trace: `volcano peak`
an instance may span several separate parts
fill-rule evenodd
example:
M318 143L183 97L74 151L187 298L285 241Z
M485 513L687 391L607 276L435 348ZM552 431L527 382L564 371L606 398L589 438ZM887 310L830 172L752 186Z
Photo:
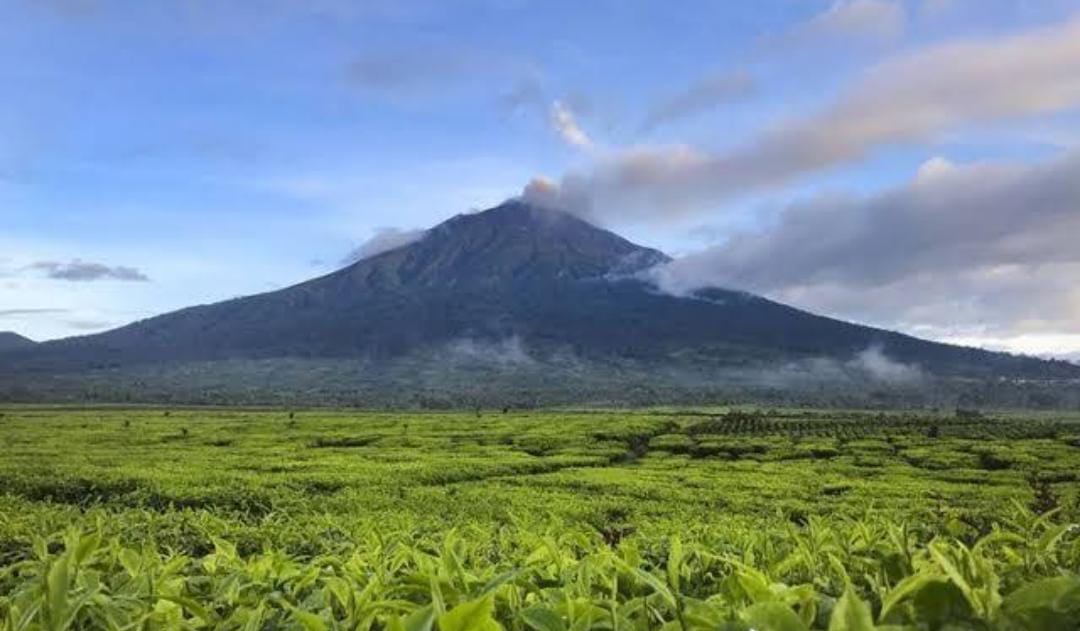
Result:
M539 279L579 279L601 277L611 273L643 268L669 259L663 253L631 242L615 234L568 213L539 206L514 198L487 210L458 215L430 229L423 238L388 255L361 262L357 267L361 273L370 273L374 267L394 267L396 277L407 283L414 280L427 285L437 284L458 286L480 282L518 281L524 278Z

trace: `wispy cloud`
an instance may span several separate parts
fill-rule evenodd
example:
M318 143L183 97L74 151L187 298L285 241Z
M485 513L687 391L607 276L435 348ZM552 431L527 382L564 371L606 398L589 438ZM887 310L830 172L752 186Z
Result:
M116 326L113 322L101 320L88 320L76 319L67 321L63 323L72 329L83 332L90 332L103 331Z
M99 263L83 261L77 259L69 262L43 261L36 262L29 265L29 269L41 271L50 279L83 282L105 280L144 282L151 280L144 273L135 268L123 266L110 266Z
M588 99L578 92L570 92L555 99L542 80L542 73L535 65L500 53L462 48L431 48L424 50L411 50L366 54L348 65L348 76L353 85L369 93L408 103L426 106L460 97L474 99L479 94L486 98L491 97L496 108L511 115L522 114L542 117L561 141L575 148L592 149L595 143L580 123L579 116L589 108Z
M507 90L500 95L498 102L502 109L512 114L529 111L545 111L548 105L548 97L546 91L538 77L531 73L520 78Z
M527 94L518 91L540 89L539 70L534 64L518 58L504 50L487 50L436 40L415 47L365 52L348 63L346 69L347 80L356 88L366 93L405 103L430 105L457 99L491 99L504 105L507 98L529 98Z
M773 43L781 47L814 43L834 43L855 41L878 43L892 41L902 36L906 30L907 14L902 2L891 0L835 0L829 7L793 29Z
M752 75L744 71L737 72L723 72L706 75L682 90L659 101L650 108L642 124L642 131L648 131L666 123L701 113L724 103L747 96L756 89L756 83Z
M33 315L44 315L69 313L68 309L44 308L24 308L20 309L10 309L0 310L0 318L19 317Z
M427 231L420 229L402 229L390 227L377 229L373 236L350 253L342 263L348 265L418 241L423 238Z
M42 4L66 16L84 16L92 14L101 9L101 3L97 0L44 0Z
M562 183L563 204L585 213L631 215L640 218L662 218L671 213L700 211L739 196L783 186L800 177L865 158L881 146L930 141L944 133L972 126L1069 110L1080 106L1080 18L1063 24L1010 36L963 41L936 45L888 59L870 68L829 106L809 116L795 118L766 131L747 144L730 151L716 153L685 145L632 147L604 155L591 172L571 174Z
M444 51L440 54L424 54L414 51L366 55L351 62L348 67L349 78L359 87L376 92L394 93L426 91L450 82L460 80L466 73L479 68L478 61L460 53Z
M498 102L502 110L510 114L540 115L555 132L559 139L570 146L583 149L592 149L595 144L592 138L585 130L579 121L579 116L590 111L592 106L590 100L580 90L565 94L560 98L552 98L539 79L535 74L530 74L519 80L512 88L501 95Z
M923 0L918 5L920 14L932 17L940 17L955 12L963 4L964 0Z

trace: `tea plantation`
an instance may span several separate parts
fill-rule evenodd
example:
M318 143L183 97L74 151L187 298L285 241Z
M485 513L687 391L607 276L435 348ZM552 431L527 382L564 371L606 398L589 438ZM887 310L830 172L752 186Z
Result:
M609 631L651 630L1080 629L1080 437L1080 418L1063 414L780 410L488 411L457 413L187 409L0 407L0 629L310 629Z

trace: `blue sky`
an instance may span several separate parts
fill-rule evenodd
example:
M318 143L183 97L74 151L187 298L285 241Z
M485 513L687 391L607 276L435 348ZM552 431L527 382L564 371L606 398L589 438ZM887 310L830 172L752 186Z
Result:
M950 199L983 171L1016 175L996 198L1020 197L1041 168L1068 172L1079 133L1080 96L1056 74L1080 68L1071 40L1077 2L1001 0L857 0L730 2L545 2L522 0L375 2L265 0L237 4L207 1L14 0L0 5L0 224L0 327L42 339L99 331L175 308L278 288L334 269L353 249L386 228L421 228L517 194L533 178L543 176L560 192L556 201L642 243L689 257L690 264L670 269L673 289L708 282L740 285L812 310L943 339L1059 356L1080 351L1080 296L1068 282L1079 263L1044 238L1079 225L1068 190L1039 218L1026 220L1024 202L1000 212L1000 231L980 238L997 245L972 253L966 266L930 254L964 240L948 229L957 222L923 223L922 184ZM858 269L880 239L868 229L826 246L807 242L806 276L759 272L776 258L768 244L790 241L798 218L838 204L850 213L833 217L847 226L867 224L868 213L896 213L910 232L940 231L940 244L912 237L914 265L893 265L870 279L836 271L836 256ZM963 56L999 50L1001 77L972 71ZM1035 96L1018 103L1006 86L1019 75L1032 78L1018 89ZM794 131L812 128L845 140L842 148ZM948 92L951 84L980 99L966 104ZM1042 39L1060 42L1048 53L1030 53ZM901 91L891 94L887 73L900 75ZM927 115L890 128L915 108ZM915 103L898 115L886 102ZM881 199L917 200L902 208ZM809 145L816 159L794 158ZM722 185L727 172L748 176ZM725 274L752 262L756 271ZM941 117L935 99L954 108ZM789 158L799 164L774 173Z

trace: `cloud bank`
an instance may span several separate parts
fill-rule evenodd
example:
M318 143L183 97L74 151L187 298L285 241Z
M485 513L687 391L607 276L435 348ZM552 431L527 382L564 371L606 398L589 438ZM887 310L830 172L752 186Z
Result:
M786 302L851 318L894 324L935 323L937 336L964 334L947 330L950 322L975 322L982 332L1067 329L1080 319L1080 250L1075 241L1080 232L1080 151L1038 165L986 164L954 165L940 158L928 162L908 184L868 197L823 196L792 204L765 231L736 233L727 242L649 270L649 278L669 293L684 294L706 286L731 287L761 292Z

